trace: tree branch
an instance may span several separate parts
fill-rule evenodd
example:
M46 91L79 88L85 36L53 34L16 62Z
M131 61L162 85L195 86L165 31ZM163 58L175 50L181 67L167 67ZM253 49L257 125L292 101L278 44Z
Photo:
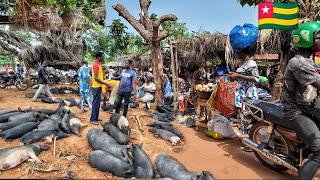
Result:
M151 39L151 37L147 30L129 13L121 4L115 4L117 5L113 5L113 7L119 14L119 16L121 16L129 22L134 28L144 39L149 40Z
M177 17L173 14L169 14L161 16L158 20L155 21L153 26L155 27L159 27L163 22L167 21L171 21L175 22L177 19Z
M152 29L152 23L149 17L148 10L150 6L151 2L151 0L140 0L141 13L140 15L143 26L144 24L145 29L149 30L150 32Z
M165 31L161 31L158 37L157 41L159 41L163 40L168 37L168 33Z

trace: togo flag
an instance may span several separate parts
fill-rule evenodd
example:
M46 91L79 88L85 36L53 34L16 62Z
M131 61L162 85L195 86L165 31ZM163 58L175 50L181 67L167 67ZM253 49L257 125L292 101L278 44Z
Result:
M259 30L264 29L268 29L287 30L294 30L298 28L298 24L299 12L298 3L287 3L267 2L262 2L258 4L258 26Z

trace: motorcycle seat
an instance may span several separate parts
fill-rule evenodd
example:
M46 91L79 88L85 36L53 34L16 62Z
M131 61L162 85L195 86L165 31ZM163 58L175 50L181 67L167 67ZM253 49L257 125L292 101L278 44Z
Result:
M264 118L265 120L281 126L287 128L291 129L291 127L289 123L285 120L283 119L284 115L282 107L276 105L271 103L265 102L258 102L254 105L262 110L264 114Z

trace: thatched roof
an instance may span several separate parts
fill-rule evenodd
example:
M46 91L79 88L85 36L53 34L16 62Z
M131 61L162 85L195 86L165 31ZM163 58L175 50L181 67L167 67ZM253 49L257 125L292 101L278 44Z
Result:
M236 62L233 57L233 52L230 44L228 35L220 33L215 33L211 35L205 34L201 34L192 38L186 39L181 40L177 42L177 49L179 53L180 53L182 57L181 61L187 64L194 65L198 66L202 64L207 60L219 59L226 60L231 67L235 67ZM280 31L270 30L264 30L260 32L259 38L257 44L257 54L274 53L279 53L284 42L282 37Z
M67 65L76 69L80 66L80 62L81 60L68 51L65 51L65 50L58 47L42 45L38 45L40 46L31 47L24 49L21 50L18 55L19 60L21 60L25 63L26 67L33 68L37 68L39 64L43 62L44 60L48 61L50 67L51 66L55 66L59 65L60 66Z

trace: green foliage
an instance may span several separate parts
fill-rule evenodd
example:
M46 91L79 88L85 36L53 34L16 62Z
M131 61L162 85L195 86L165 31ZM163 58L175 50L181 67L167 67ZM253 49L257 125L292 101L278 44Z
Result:
M168 38L173 40L177 40L187 38L189 37L188 30L186 24L186 23L175 22L171 22L169 21L162 24L163 29L167 31L169 36Z
M14 63L14 57L10 56L0 55L0 65L5 65Z
M110 37L113 41L115 45L112 49L112 52L118 54L123 54L123 53L127 48L127 44L128 46L130 36L129 35L126 31L128 28L122 23L120 19L115 19L111 22L113 23L109 26L108 25L109 31L109 35Z

